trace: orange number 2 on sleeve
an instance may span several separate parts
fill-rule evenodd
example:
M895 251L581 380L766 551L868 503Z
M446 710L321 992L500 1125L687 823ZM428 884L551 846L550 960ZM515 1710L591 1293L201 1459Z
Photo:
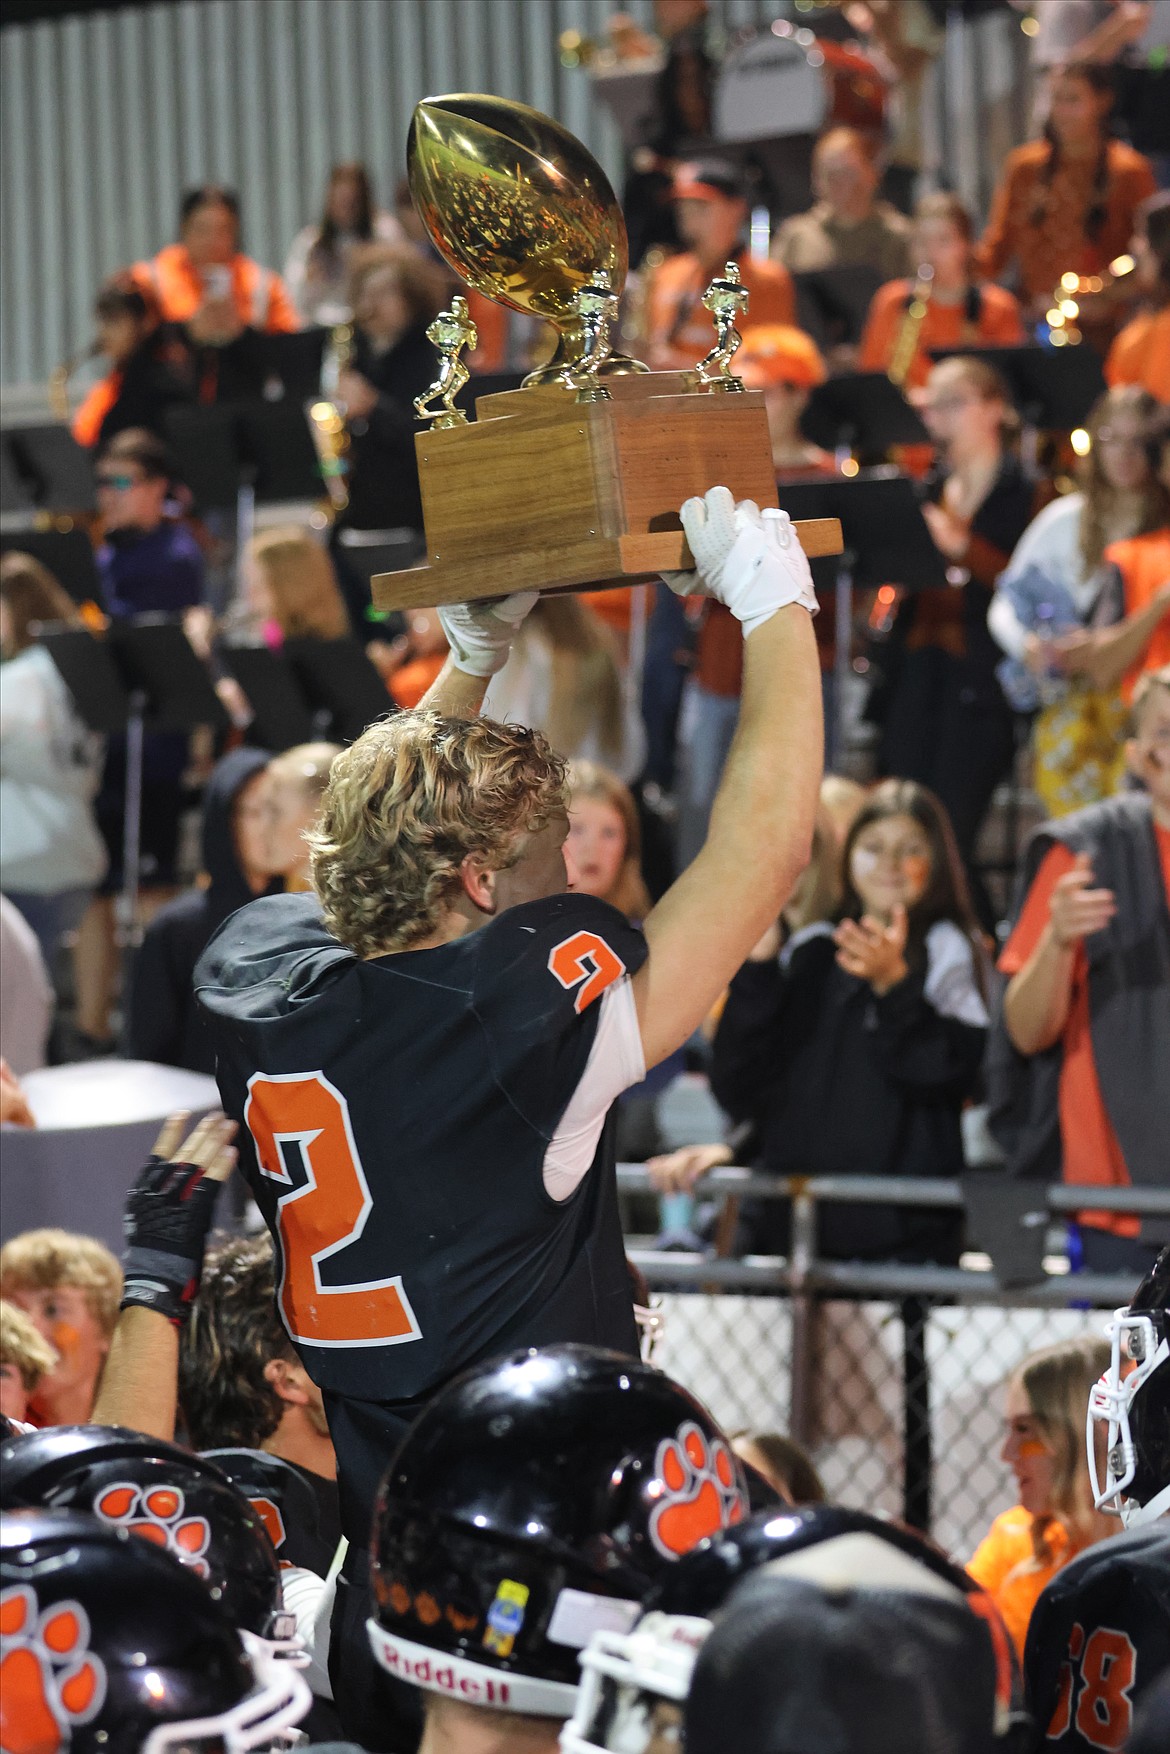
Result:
M288 1189L277 1201L282 1263L278 1301L285 1326L294 1341L326 1348L395 1344L420 1339L422 1334L399 1276L357 1283L322 1284L321 1262L336 1260L363 1233L373 1202L353 1136L346 1099L321 1073L251 1076L243 1119L253 1140L261 1174ZM281 1147L292 1145L299 1153L305 1181L295 1184L284 1164Z
M581 983L575 996L574 1009L580 1014L611 985L626 972L625 965L608 944L595 933L582 929L556 945L549 956L548 968L567 991Z

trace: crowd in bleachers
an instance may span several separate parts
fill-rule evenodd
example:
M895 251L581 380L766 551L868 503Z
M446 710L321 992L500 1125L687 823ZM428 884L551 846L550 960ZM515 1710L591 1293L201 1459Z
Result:
M663 59L653 127L626 167L632 262L619 344L658 372L690 371L712 341L704 290L734 260L749 296L733 369L764 398L777 486L908 478L940 582L919 589L896 574L853 599L824 571L815 631L825 715L835 728L807 865L781 910L688 1041L617 1096L618 1156L647 1163L655 1197L622 1213L662 1251L786 1256L792 1215L779 1198L722 1205L704 1178L731 1163L779 1176L959 1177L982 1113L981 1154L1018 1176L1093 1188L1165 1187L1170 1144L1165 1072L1170 1010L1170 151L1159 152L1146 89L1123 78L1105 13L1062 51L1038 34L1038 128L1004 163L984 226L952 192L921 189L915 158L917 76L936 49L926 6L871 1L852 28L904 78L893 149L865 116L835 116L812 146L804 201L787 202L755 167L713 149L703 4L662 0ZM413 407L436 373L427 327L457 288L400 183L386 209L365 164L334 165L320 218L296 233L281 274L242 253L237 195L208 184L181 197L176 237L99 288L93 309L102 367L70 413L71 434L94 463L93 594L82 601L7 533L0 565L0 1123L36 1128L24 1081L42 1067L116 1056L207 1074L217 1061L195 969L226 920L257 898L317 892L331 771L356 729L322 693L295 722L271 705L259 653L306 665L332 653L388 713L411 712L446 671L449 635L436 609L374 610L370 572L411 566L426 550ZM314 1730L405 1751L420 1731L411 1688L387 1697L372 1685L362 1615L383 1669L419 1688L445 1660L474 1712L519 1639L531 1688L514 1710L597 1734L635 1723L575 1702L576 1654L589 1639L522 1632L535 1573L480 1602L475 1513L429 1414L476 1442L478 1411L451 1385L411 1429L373 1532L373 1599L337 1556L348 1512L324 1394L291 1343L284 1281L254 1205L206 1252L217 1185L232 1169L231 1123L210 1120L184 1141L174 1120L128 1196L126 1269L77 1223L6 1235L0 1255L0 1414L17 1424L131 1426L144 1437L118 1457L120 1490L146 1494L160 1455L199 1505L199 1451L274 1515L288 1606L307 1647ZM716 802L741 715L745 651L738 610L661 584L540 599L486 682L485 715L542 732L568 769L568 877L637 928L721 824ZM970 1575L996 1606L972 1615L952 1566L910 1542L885 1587L946 1601L969 1638L988 1720L1002 1676L972 1626L1002 1621L1020 1658L1044 1586L1112 1531L1084 1449L1084 1404L1110 1358L1103 1344L1075 1342L1032 1356L1007 1384L1005 1450L1019 1492L972 1558ZM334 488L253 523L202 504L177 456L178 414L274 401L274 337L317 334L320 394L339 414ZM57 660L58 633L115 634L149 616L169 618L204 666L219 724L96 733ZM824 1494L808 1456L775 1431L724 1436L681 1388L630 1364L639 1393L677 1396L638 1427L647 1457L687 1429L679 1463L723 1511L697 1532L731 1540L750 1510L817 1505ZM821 1216L816 1250L830 1260L958 1265L969 1240L955 1208L833 1204ZM523 1432L523 1402L572 1409L596 1370L588 1467L607 1479L627 1451L606 1367L570 1358L524 1388L484 1365L483 1390ZM660 1584L654 1542L614 1518L557 1549L566 1579L588 1595L600 1542L624 1610ZM1068 1228L1072 1266L1138 1278L1154 1269L1166 1222L1086 1208ZM867 373L885 376L920 421L919 441L869 447L808 417L825 385L863 395ZM544 327L468 292L479 341L467 364L498 388L549 355ZM1058 365L1091 357L1095 388L1075 425L1047 415L1013 367L1025 348ZM81 1487L61 1473L4 1501L74 1512ZM425 1555L446 1467L449 1575L438 1585ZM672 1102L699 1076L710 1137L697 1143ZM483 1616L485 1658L451 1657L462 1616ZM691 1669L669 1710L639 1694L647 1725L680 1726ZM460 1738L433 1707L426 1749L497 1748ZM835 270L855 304L826 318L814 295ZM309 1707L303 1684L271 1680L274 1712ZM807 1510L797 1545L851 1532ZM617 61L646 47L626 20L610 40ZM750 1470L751 1501L734 1502L731 1446ZM681 1742L568 1740L563 1748L656 1748ZM687 1754L725 1745L705 1741L698 1684ZM1119 6L1136 41L1150 8ZM764 248L750 212L773 207Z

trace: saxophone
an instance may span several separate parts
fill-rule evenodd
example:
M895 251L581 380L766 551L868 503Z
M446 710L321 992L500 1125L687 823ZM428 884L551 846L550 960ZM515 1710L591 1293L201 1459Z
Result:
M338 399L337 388L340 376L351 364L354 351L354 332L352 323L347 322L332 329L322 362L321 397L306 404L306 416L333 518L343 512L348 504L347 459L350 444L345 405Z
M924 263L918 266L912 294L897 334L887 369L887 378L900 389L904 386L915 357L922 325L928 309L934 270L930 264Z

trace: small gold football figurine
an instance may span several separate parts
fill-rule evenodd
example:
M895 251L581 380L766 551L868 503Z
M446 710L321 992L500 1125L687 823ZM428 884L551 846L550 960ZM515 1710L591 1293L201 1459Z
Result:
M433 429L444 429L467 423L466 413L454 406L454 398L469 380L470 374L460 355L464 347L474 350L478 341L477 329L470 316L468 304L463 295L455 295L450 311L441 312L426 329L426 336L440 352L439 376L414 403L415 413L431 422ZM432 406L437 400L439 408Z
M712 314L716 335L715 344L695 369L699 383L714 391L743 392L744 386L741 379L730 371L730 361L742 341L736 325L736 319L748 309L749 292L742 282L738 264L729 260L722 277L714 278L703 297L702 306Z

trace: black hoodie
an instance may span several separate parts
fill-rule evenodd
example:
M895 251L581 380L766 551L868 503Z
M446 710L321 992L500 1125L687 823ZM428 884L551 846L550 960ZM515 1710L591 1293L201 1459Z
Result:
M161 909L148 928L134 964L130 1003L130 1051L133 1057L210 1073L214 1071L214 1047L193 994L193 972L202 950L219 926L233 913L256 898L238 863L232 820L233 804L244 785L268 764L269 753L251 748L228 753L214 768L204 792L201 863L209 881L206 887L189 890ZM282 884L275 878L264 893L278 892Z

